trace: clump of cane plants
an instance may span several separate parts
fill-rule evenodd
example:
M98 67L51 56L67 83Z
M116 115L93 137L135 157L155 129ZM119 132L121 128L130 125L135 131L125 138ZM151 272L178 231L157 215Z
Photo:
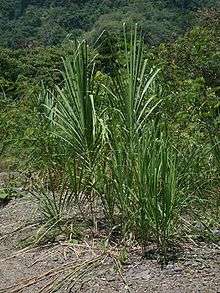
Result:
M83 222L92 222L93 228L97 229L99 220L104 218L108 232L117 231L122 239L132 236L140 245L144 255L149 244L155 244L159 253L166 257L169 249L174 244L175 236L180 221L182 209L189 200L191 183L198 185L201 181L201 177L195 179L195 174L199 169L203 156L198 147L189 154L186 147L184 151L176 144L165 117L161 111L163 104L163 99L158 95L157 86L159 69L149 68L144 56L143 41L136 28L128 35L124 25L124 44L117 67L113 75L100 79L100 74L96 68L96 55L91 53L86 41L73 43L73 54L63 59L64 68L62 84L43 93L44 114L47 118L49 132L53 142L56 143L56 159L52 165L53 174L60 168L62 175L62 184L57 188L51 188L51 184L47 184L41 191L38 196L42 211L50 226L59 226L61 231L64 220L68 222L72 217L72 223L77 223L76 219L80 215ZM196 162L191 160L195 155L200 159ZM53 176L48 176L49 183L53 181Z

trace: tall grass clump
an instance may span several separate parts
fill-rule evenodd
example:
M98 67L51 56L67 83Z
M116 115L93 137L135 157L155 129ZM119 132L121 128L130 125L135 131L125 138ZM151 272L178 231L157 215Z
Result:
M65 154L63 159L67 161L66 173L68 183L64 187L72 191L66 193L63 188L61 195L44 196L45 210L50 217L50 210L56 217L62 213L75 204L80 212L83 210L82 206L88 205L92 215L101 206L111 229L117 226L124 238L130 233L139 241L144 251L149 241L157 242L158 249L164 253L171 240L179 212L180 205L179 194L176 187L177 181L175 152L168 138L167 131L157 112L158 105L162 102L157 96L155 90L155 80L159 70L148 69L144 56L142 40L137 31L137 27L128 36L124 26L124 54L125 66L119 66L118 71L111 77L110 84L102 86L107 98L106 107L104 111L95 103L99 98L99 92L95 90L95 60L91 58L85 41L74 44L74 55L64 58L63 84L55 89L50 98L46 97L45 102L47 115L51 124L51 130L55 138L65 145ZM59 154L63 155L63 148Z
M142 41L137 32L137 27L128 38L124 29L125 51L124 58L126 61L126 66L119 71L113 78L111 86L107 88L110 98L109 141L109 147L111 151L111 157L108 168L111 179L107 182L108 189L105 194L107 203L110 203L109 209L113 217L113 206L116 216L118 213L119 222L124 235L132 232L144 249L149 241L156 241L158 248L164 251L171 239L175 225L175 219L178 217L180 205L179 195L176 189L177 178L176 169L176 160L173 148L167 136L167 132L164 128L157 114L157 106L162 102L156 95L154 91L154 85L158 70L147 71L147 62L144 58L143 53Z
M54 224L69 221L65 216L72 213L81 215L84 222L92 218L94 226L102 218L106 223L110 233L117 230L123 239L133 237L141 246L144 254L149 243L155 243L159 252L166 256L169 247L173 242L180 218L182 210L193 191L203 189L203 175L208 178L212 175L204 166L204 156L209 165L208 147L203 148L198 144L186 146L185 142L179 142L171 132L168 123L162 110L164 101L158 94L157 87L159 69L149 68L147 61L144 57L144 48L142 39L138 32L137 26L128 34L124 25L124 44L113 75L101 78L97 78L96 59L95 54L91 54L86 41L73 43L73 54L65 57L63 61L64 68L62 84L43 94L44 106L44 113L48 118L50 136L56 147L56 163L48 174L48 181L40 193L41 200L46 218ZM62 175L57 185L53 183L60 169ZM213 143L213 152L218 152L218 144Z
M74 54L63 59L64 68L63 77L64 82L62 88L57 86L56 89L55 105L53 109L55 117L56 131L57 131L56 135L60 137L66 143L71 146L71 151L73 152L73 156L79 159L88 166L93 166L100 149L100 130L97 126L97 117L94 103L95 103L97 92L94 91L94 67L95 65L93 61L89 59L88 44L84 41L80 43L75 42L73 50L74 50Z
M102 150L106 134L101 119L98 115L96 105L99 96L99 92L95 86L95 57L91 57L86 41L79 42L75 41L73 44L73 54L65 57L63 60L64 70L62 73L63 79L63 83L55 88L53 92L45 100L45 112L51 124L51 132L56 140L61 144L60 156L64 162L65 175L67 183L65 187L71 190L68 194L68 200L57 198L59 206L65 204L65 209L60 209L63 211L75 204L81 213L84 206L88 205L92 215L97 201L95 188L97 167L99 167L102 154ZM50 199L54 200L54 196Z

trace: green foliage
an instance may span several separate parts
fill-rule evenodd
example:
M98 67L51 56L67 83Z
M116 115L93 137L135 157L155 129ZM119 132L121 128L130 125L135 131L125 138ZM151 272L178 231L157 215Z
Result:
M121 25L124 21L131 23L139 22L143 29L145 41L151 44L156 44L161 41L174 39L178 35L183 33L190 24L189 23L191 12L197 9L206 7L217 8L218 0L178 1L156 0L157 1L146 0L130 1L126 0L110 1L99 1L95 0L79 1L60 1L52 0L48 1L34 0L25 1L19 0L3 0L0 5L0 13L1 17L0 24L1 39L0 44L2 46L16 48L24 48L40 46L52 46L61 43L69 33L75 37L88 34L93 36L100 33L104 29L110 30L117 33L121 31Z
M144 57L142 44L135 31L131 36L129 43L125 34L125 51L124 55L126 62L126 69L119 72L118 76L113 77L112 89L108 89L112 106L108 128L110 132L109 141L111 152L110 159L108 163L111 176L109 182L105 182L104 187L107 183L108 188L103 193L108 196L104 200L109 216L113 217L112 222L114 222L114 213L118 209L120 213L122 231L126 234L132 232L137 238L144 250L148 241L155 240L158 246L164 253L173 232L174 218L178 218L180 205L178 198L178 192L176 191L177 179L174 151L169 143L167 134L156 114L158 106L161 102L157 97L153 89L153 83L158 71L148 73Z
M198 142L202 143L207 137L207 133L205 124L213 123L217 122L219 114L219 90L218 83L220 74L219 69L219 54L218 45L216 41L218 34L218 26L214 20L213 25L196 27L180 38L175 42L168 45L162 44L153 50L147 52L150 64L158 64L161 69L160 81L164 90L164 98L163 107L161 107L161 112L166 114L173 126L173 134L186 137L194 144L195 137Z
M98 38L96 49L91 49L86 41L74 42L64 48L63 65L56 61L61 54L61 49L48 49L40 58L41 49L34 49L28 53L34 53L30 61L22 50L12 52L19 55L19 61L15 57L6 59L4 77L16 85L17 73L13 76L13 66L26 75L32 90L38 91L36 80L44 78L46 87L41 88L38 96L31 95L32 99L26 97L19 100L2 100L3 110L0 117L2 132L2 155L16 157L17 167L27 169L36 176L35 181L36 194L47 225L46 231L51 231L54 227L62 230L62 223L75 223L77 232L77 221L80 213L82 223L90 221L95 225L103 216L110 234L118 231L123 238L132 237L145 249L149 242L154 242L164 255L177 234L181 218L197 201L204 202L207 195L218 189L219 172L219 138L215 131L219 125L217 93L215 79L218 74L217 62L216 27L197 27L173 43L161 45L156 48L146 48L136 25L135 31L128 34L124 28L124 42L116 46L116 35L106 40L107 33ZM54 66L62 69L60 75L52 75ZM34 75L29 74L30 64L33 64ZM29 62L19 62L20 58ZM106 59L110 63L108 69Z
M59 83L61 80L61 76L58 70L62 68L62 63L60 59L63 54L62 48L50 48L46 49L42 48L38 48L33 50L20 50L0 49L0 96L6 96L14 99L29 95L34 92L37 92L41 86L42 79L47 86L52 86L55 82Z

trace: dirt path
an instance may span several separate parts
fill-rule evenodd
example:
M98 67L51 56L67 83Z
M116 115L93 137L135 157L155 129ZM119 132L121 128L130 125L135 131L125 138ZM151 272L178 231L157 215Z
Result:
M81 263L81 274L86 271L86 265L84 268L82 264L92 259L93 263L90 269L80 282L78 279L74 288L63 288L57 291L61 293L70 292L160 292L165 292L169 293L176 292L180 293L187 292L211 292L215 293L220 292L220 252L217 246L208 246L204 244L198 247L188 245L184 253L175 264L171 263L162 271L156 260L146 260L142 259L139 251L132 254L124 266L121 275L116 272L117 266L111 257L107 257L100 259L100 252L95 243L91 247L91 244L82 243L71 245L65 242L50 244L45 247L40 247L27 251L21 251L18 249L23 239L30 234L38 217L36 210L36 206L31 199L20 198L12 200L9 204L4 207L0 208L0 292L4 293L19 292L29 293L42 292L49 292L45 286L49 282L60 275L64 277L66 273L72 272L77 263ZM23 226L23 229L14 233L10 233ZM67 279L66 286L74 282ZM17 283L16 287L9 288ZM17 290L23 286L23 290Z

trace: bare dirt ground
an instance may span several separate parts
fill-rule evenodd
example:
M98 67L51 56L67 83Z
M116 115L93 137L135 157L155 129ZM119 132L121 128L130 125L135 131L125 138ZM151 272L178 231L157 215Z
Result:
M3 207L0 207L0 293L22 292L26 293L45 292L54 292L51 285L55 286L60 278L66 277L63 287L57 291L61 293L70 292L163 292L171 293L176 292L180 293L187 292L211 292L215 293L220 292L220 252L217 245L209 245L202 243L198 246L192 243L185 245L184 251L174 263L171 262L162 270L156 259L152 260L142 259L139 248L131 253L124 265L120 268L114 257L114 251L103 256L96 241L90 242L82 241L82 243L70 244L64 241L59 241L35 248L21 250L21 241L25 238L36 228L34 223L38 217L36 211L36 207L31 198L21 198L19 199L14 199Z

